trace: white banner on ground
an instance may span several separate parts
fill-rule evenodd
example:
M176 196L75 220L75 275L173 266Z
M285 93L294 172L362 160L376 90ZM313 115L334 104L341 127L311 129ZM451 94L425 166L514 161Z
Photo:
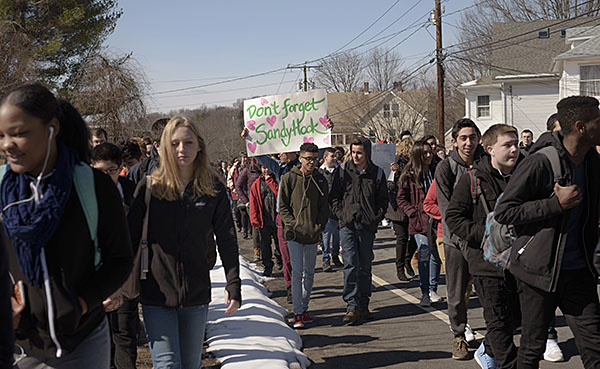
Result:
M327 99L325 90L312 90L314 91L260 97L244 101L244 124L249 134L246 139L246 148L249 156L298 151L300 146L306 142L313 142L320 148L331 146L331 130L327 129L328 114Z
M371 158L374 164L375 164L385 171L386 178L389 178L391 174L390 164L395 162L396 146L395 144L373 144Z

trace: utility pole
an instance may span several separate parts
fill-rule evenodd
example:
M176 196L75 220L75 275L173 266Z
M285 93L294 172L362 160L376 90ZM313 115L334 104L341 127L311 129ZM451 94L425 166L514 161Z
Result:
M436 27L436 53L437 75L437 94L438 106L437 110L438 126L438 139L440 143L444 145L445 139L444 135L445 131L444 122L444 74L442 40L442 12L440 0L435 0L435 16L434 23Z
M312 68L319 68L322 66L318 65L308 65L307 66L306 61L303 66L290 66L288 65L287 69L303 69L304 74L303 89L305 92L308 91L308 86L307 71Z

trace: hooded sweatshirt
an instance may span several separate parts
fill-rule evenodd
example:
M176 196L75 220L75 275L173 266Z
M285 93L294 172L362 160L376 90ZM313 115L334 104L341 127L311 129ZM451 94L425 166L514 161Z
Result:
M351 158L339 169L339 175L335 177L330 196L331 200L332 210L338 219L340 228L345 226L354 229L355 223L360 224L368 231L375 233L379 222L384 218L388 204L388 194L385 176L382 180L378 181L380 168L371 161L371 142L365 138L358 138L363 144L367 161L367 167L359 173Z
M485 232L487 214L483 204L483 198L485 198L489 210L494 209L497 199L504 191L511 175L505 176L492 166L491 157L486 154L474 164L475 177L472 183L469 173L464 174L460 179L454 190L452 198L446 212L446 221L450 230L468 243L464 252L469 265L469 270L472 275L480 276L501 277L505 274L502 269L497 267L483 259L483 252L481 245ZM483 196L479 196L473 205L472 191L478 178Z
M314 170L311 175L305 176L301 171L299 167L294 166L291 171L282 177L279 192L280 197L279 208L284 230L284 236L287 241L294 241L303 244L314 244L320 242L322 232L329 218L328 187L326 179L318 170ZM295 175L295 179L291 178Z

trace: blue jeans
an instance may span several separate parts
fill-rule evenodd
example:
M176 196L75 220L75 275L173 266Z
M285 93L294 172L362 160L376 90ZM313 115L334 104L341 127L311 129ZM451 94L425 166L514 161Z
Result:
M418 266L421 289L423 294L427 294L431 291L437 292L437 288L439 280L440 274L441 261L436 247L430 247L428 240L427 235L423 234L414 234L413 236L417 244L418 256Z
M303 244L293 241L288 241L288 246L290 257L290 261L292 268L292 281L291 286L292 290L293 310L294 314L300 314L304 311L308 311L308 307L314 280L314 278L317 250L317 244Z
M51 358L44 361L32 356L25 356L19 359L17 363L13 368L24 369L77 369L81 368L100 369L108 369L110 366L110 336L108 320L104 319L73 351L59 358Z
M375 233L364 230L354 230L344 226L340 231L341 244L343 252L343 263L344 281L343 298L347 305L347 310L368 309L369 300L371 293L371 275L373 255L373 244L375 237Z
M340 239L340 235L338 227L338 221L329 218L322 235L323 255L322 259L323 263L329 262L331 257L336 257L339 255Z
M207 319L208 305L175 308L170 308L158 306L142 305L145 326L152 358L155 369L162 369L166 368L173 369L197 369L202 367L201 357Z

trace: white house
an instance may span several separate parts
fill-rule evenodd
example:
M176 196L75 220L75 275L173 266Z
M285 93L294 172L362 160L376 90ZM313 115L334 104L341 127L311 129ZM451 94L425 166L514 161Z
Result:
M585 73L586 92L593 88L600 95L600 48L595 52L597 67L592 62L592 52L583 51L600 42L591 29L595 30L600 23L599 18L580 18L571 20L495 23L494 30L491 61L492 75L477 80L464 83L458 88L465 93L465 115L476 122L482 133L493 124L504 123L515 126L520 132L525 129L532 130L535 139L546 130L546 122L549 116L556 112L556 104L562 97L580 94L580 70ZM589 27L576 27L582 24L593 24ZM598 78L596 83L594 77Z

